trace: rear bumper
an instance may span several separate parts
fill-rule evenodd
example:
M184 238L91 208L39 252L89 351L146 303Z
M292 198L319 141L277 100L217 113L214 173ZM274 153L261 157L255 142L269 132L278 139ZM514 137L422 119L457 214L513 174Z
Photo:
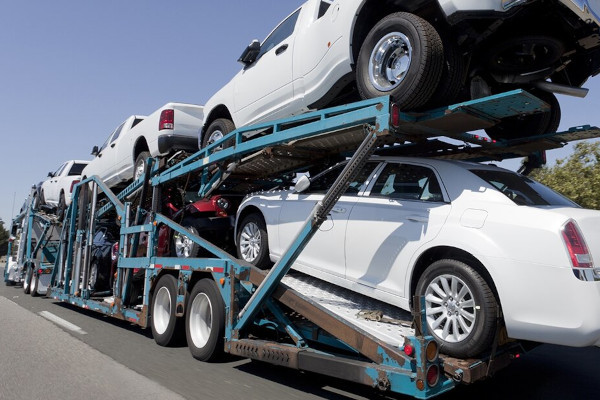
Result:
M496 259L495 263L502 268L502 274L495 281L498 291L508 334L512 338L577 347L600 345L600 281L582 281L575 276L572 269L503 259Z
M166 134L162 135L158 138L158 149L160 154L167 154L176 151L181 150L191 152L198 152L198 138L196 137L170 134Z

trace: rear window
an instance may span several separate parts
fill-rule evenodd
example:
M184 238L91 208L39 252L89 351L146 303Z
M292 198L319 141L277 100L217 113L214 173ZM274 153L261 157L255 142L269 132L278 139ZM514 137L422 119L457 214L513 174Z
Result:
M505 171L481 170L471 170L471 172L490 184L518 205L535 206L557 206L578 207L577 204L547 187L522 175Z
M87 164L79 163L74 163L70 170L68 175L71 176L81 175L81 174L83 170Z

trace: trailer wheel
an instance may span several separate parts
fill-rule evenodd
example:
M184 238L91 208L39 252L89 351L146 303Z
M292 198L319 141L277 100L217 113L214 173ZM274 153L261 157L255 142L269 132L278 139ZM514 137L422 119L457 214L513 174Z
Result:
M25 275L23 282L23 290L25 294L30 294L31 284L32 273L30 273L31 270L28 266Z
M207 129L204 135L202 146L204 148L213 143L220 140L235 129L235 125L231 120L224 118L219 118L212 122ZM214 150L219 150L230 147L234 144L234 140L229 140L222 146L218 147Z
M39 282L39 278L32 270L32 274L30 286L30 295L33 297L37 297L38 295L37 291Z
M415 109L425 104L431 97L438 86L442 72L444 60L444 54L442 40L433 26L425 20L413 14L401 12L388 15L381 20L371 29L361 47L357 61L356 77L357 87L362 98L372 98L385 95L390 95L395 103L403 110Z
M134 178L132 179L136 180L144 174L146 166L147 160L150 156L150 153L147 151L142 151L136 158L135 162L134 171Z
M178 341L181 330L182 318L176 318L177 279L171 275L163 275L159 280L155 288L152 299L151 308L151 327L154 339L161 346L169 346L174 344Z
M251 213L244 218L238 227L237 234L237 249L238 257L260 268L264 269L269 267L271 262L269 257L268 236L264 219L259 213Z
M449 259L444 259L432 263L424 272L417 283L416 294L425 297L426 318L428 331L440 343L440 352L454 357L463 358L474 357L490 347L496 333L498 304L494 295L487 282L475 269L460 261Z
M186 319L186 335L188 346L193 357L201 361L213 361L218 359L223 356L224 336L225 307L224 302L213 279L202 279L196 283L188 300Z

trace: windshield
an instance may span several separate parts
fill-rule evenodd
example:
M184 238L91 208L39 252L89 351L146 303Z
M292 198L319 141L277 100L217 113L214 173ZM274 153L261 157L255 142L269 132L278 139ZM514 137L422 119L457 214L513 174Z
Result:
M490 184L518 205L537 206L556 206L579 207L577 204L547 187L522 175L506 171L480 170L469 170L473 173Z

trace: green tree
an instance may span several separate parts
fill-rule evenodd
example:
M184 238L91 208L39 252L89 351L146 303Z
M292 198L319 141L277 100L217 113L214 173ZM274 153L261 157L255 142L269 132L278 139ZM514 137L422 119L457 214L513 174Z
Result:
M533 171L531 175L532 178L548 186L586 208L596 209L600 209L600 142L580 142L575 145L573 154L563 159L556 160L556 165L549 167L544 167Z
M0 218L0 256L6 255L8 250L8 247L9 233L4 227L4 223Z

